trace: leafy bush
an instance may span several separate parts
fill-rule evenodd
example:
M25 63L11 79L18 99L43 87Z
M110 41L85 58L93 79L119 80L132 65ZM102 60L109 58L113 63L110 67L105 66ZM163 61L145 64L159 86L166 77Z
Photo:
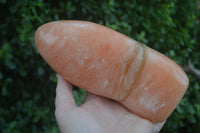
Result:
M55 73L44 61L40 56L34 44L34 33L39 26L47 22L57 20L66 19L85 20L94 22L105 25L147 45L163 53L181 65L191 61L194 66L198 67L200 64L199 60L200 56L199 52L200 50L199 40L200 30L200 16L199 3L195 0L166 0L168 1L156 0L147 1L141 0L128 0L124 1L110 0L103 0L99 1L87 0L82 1L78 0L64 1L23 0L13 1L0 0L0 19L1 23L0 28L0 34L1 38L0 43L0 86L1 90L0 111L0 131L5 133L14 132L59 132L54 117L54 104L56 81ZM170 117L161 132L200 132L199 124L200 122L200 83L195 76L189 74L190 82L189 88L183 99L174 112ZM79 103L85 92L80 90L80 93L74 92L74 95Z

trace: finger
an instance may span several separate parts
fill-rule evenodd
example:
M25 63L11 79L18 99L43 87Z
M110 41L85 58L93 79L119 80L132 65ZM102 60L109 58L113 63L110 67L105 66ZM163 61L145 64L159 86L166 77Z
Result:
M56 89L56 103L55 101L56 108L58 108L62 110L70 110L75 107L76 107L76 106L73 95L72 90L73 90L73 86L62 78L61 76L57 75L58 79L58 81Z
M159 132L162 128L166 121L161 122L156 124L155 123L152 129L152 132L150 133L159 133Z
M91 105L93 106L106 107L107 109L110 108L117 107L117 109L119 105L120 104L111 99L108 99L108 98L97 95L96 95L92 93L87 92L86 98L84 103L83 106ZM120 106L121 108L121 105Z
M87 92L85 100L84 104L85 103L86 103L90 101L94 101L102 99L102 97L89 92Z

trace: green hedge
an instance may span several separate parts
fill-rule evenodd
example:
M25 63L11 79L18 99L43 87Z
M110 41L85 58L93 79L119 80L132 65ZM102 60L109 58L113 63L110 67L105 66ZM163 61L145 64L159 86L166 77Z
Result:
M55 121L54 112L54 104L56 81L55 73L43 60L36 49L34 42L34 33L39 26L50 21L67 19L85 20L94 22L105 25L147 45L161 52L171 58L180 65L184 65L187 61L191 61L194 66L198 67L200 64L200 35L200 13L197 0L151 0L147 1L143 0L128 0L124 1L112 0L103 0L99 1L91 0L52 1L34 0L20 0L16 1L12 0L0 0L0 37L0 89L0 132L6 133L37 132L46 132L51 133L59 131ZM171 132L175 133L182 132L186 132L191 133L200 131L199 122L200 124L200 83L195 76L189 75L190 81L189 89L183 99L174 112L170 117L161 132ZM80 103L80 98L85 94L82 90L81 93L73 93Z

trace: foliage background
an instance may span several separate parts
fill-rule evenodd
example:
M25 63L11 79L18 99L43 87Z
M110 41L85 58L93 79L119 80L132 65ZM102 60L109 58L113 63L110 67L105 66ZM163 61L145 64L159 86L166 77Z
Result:
M43 60L36 49L34 42L34 33L39 26L50 21L67 19L84 20L90 21L105 25L147 45L163 53L182 66L190 60L197 69L200 65L200 9L200 2L195 0L151 0L147 1L141 0L128 0L124 1L110 0L103 0L99 1L91 0L73 0L69 1L43 0L20 0L16 1L12 0L0 0L0 64L0 132L7 133L11 133L31 132L35 133L46 132L50 133L59 132L54 115L54 104L56 81L55 73ZM174 112L170 117L161 132L174 132L172 133L185 132L191 133L200 132L200 83L197 78L189 74L190 82L189 88L186 94ZM74 92L77 101L80 102L85 93L82 90L80 93Z

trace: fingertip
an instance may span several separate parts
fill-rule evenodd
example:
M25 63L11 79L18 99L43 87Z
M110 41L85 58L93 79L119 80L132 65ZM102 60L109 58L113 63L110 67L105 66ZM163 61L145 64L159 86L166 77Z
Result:
M62 89L67 88L67 89L72 91L73 85L69 83L69 82L65 80L58 74L57 75L57 80L58 78L57 87Z
M57 81L56 94L56 108L60 107L68 109L76 105L75 104L75 103L72 91L73 89L73 88L72 84L71 84L65 80L59 75L57 73L58 83Z
M56 76L57 78L57 87L61 81L61 77L58 73Z
M58 80L59 83L62 79L62 78L58 73L56 76Z
M152 132L150 133L159 133L159 132L162 128L164 125L166 121L165 119L165 121L158 123L154 124L152 130Z

